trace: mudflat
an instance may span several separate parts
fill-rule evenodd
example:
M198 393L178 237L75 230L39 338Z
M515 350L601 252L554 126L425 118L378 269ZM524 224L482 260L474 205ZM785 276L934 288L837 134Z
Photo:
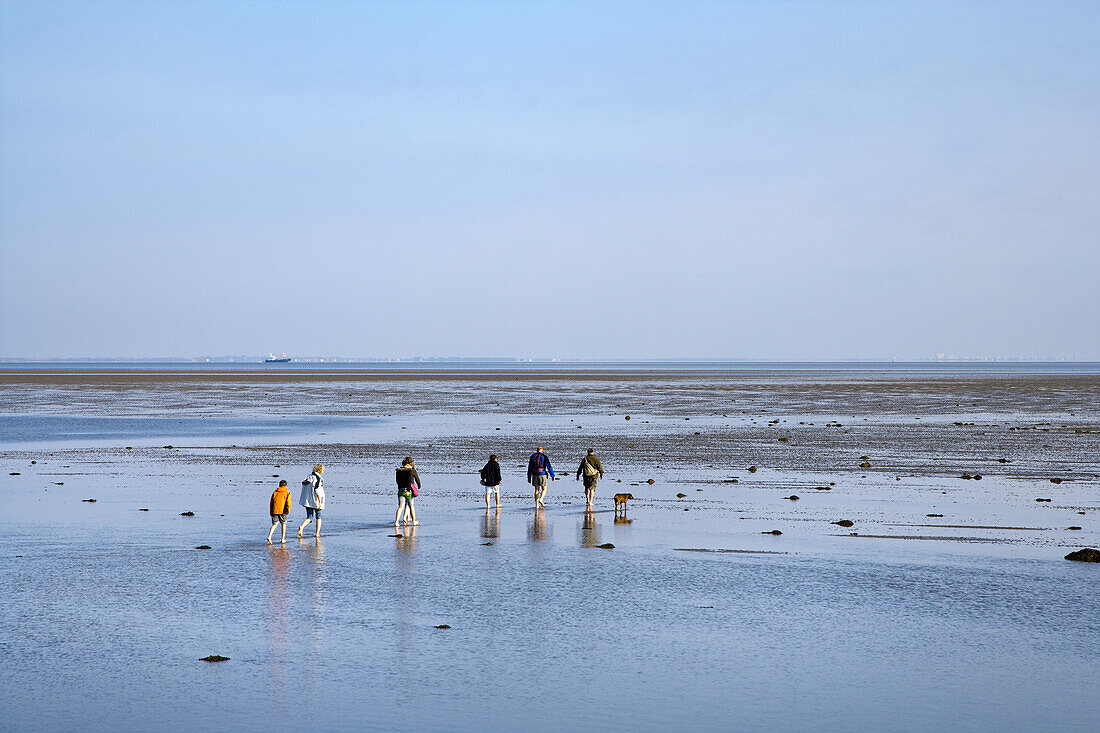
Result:
M302 715L331 730L501 727L656 730L682 726L848 729L852 709L868 727L913 730L1088 730L1100 713L1091 682L1100 670L1099 567L1062 560L1070 550L1100 545L1100 375L736 371L296 370L282 372L0 370L0 478L9 515L0 544L0 563L12 589L0 603L12 684L0 711L12 726L121 730L266 727ZM321 539L296 540L298 485L315 462L325 463L328 500ZM416 507L423 526L393 531L393 469L411 454L425 485ZM525 459L541 443L564 480L551 483L546 512L532 511ZM280 478L289 480L295 504L285 545L266 546L267 500ZM597 511L586 514L576 467L588 446L597 449L607 473L597 487ZM504 507L486 512L476 473L491 451L501 457ZM614 517L611 495L633 493L626 518Z

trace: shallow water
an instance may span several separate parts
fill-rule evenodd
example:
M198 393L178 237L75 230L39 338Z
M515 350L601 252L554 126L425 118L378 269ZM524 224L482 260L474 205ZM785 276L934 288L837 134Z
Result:
M321 729L742 730L1094 730L1100 715L1100 567L1061 560L1068 550L1100 539L1095 454L1096 409L1070 387L976 392L972 383L919 386L921 411L905 407L905 387L892 378L847 407L852 434L823 426L825 406L845 401L849 386L826 391L780 381L773 399L758 385L646 384L633 391L598 385L593 409L580 411L563 385L560 400L537 385L407 384L391 391L345 385L264 387L267 397L214 387L134 389L119 403L115 388L84 388L72 408L51 388L21 388L19 414L41 415L85 431L77 435L0 436L0 486L7 510L0 539L0 653L7 676L0 712L3 730L257 730L292 724ZM562 474L573 469L578 433L601 447L609 476L598 486L598 511L585 515L578 483L553 482L545 514L530 510L520 464L530 442L544 437ZM266 500L280 476L293 487L323 458L329 495L321 540L292 538L304 512L295 505L287 545L266 546ZM407 449L419 457L426 490L417 503L423 526L393 535L392 468ZM471 475L490 445L504 455L505 507L486 513ZM790 410L728 419L684 411L717 402L733 387ZM361 416L283 421L320 404L348 407L347 394L378 401ZM947 404L977 402L1000 422L998 429L955 426ZM185 417L214 428L170 450L161 447L164 426ZM758 420L812 421L786 446ZM506 410L526 394L540 394L546 410L524 416ZM614 521L609 494L632 491L628 523ZM636 415L629 423L598 408L628 398ZM959 465L987 472L982 482L958 480ZM874 454L874 468L860 470L853 461L863 450ZM1044 478L1054 470L1073 478L1055 487ZM220 405L220 418L198 418L207 405ZM218 665L197 661L210 653L231 657ZM857 521L851 531L830 524L841 516ZM478 390L496 406L475 410ZM1048 429L1008 430L1047 422Z
M201 518L193 525L164 511L126 518L126 527L84 522L48 539L36 527L18 528L1 543L10 593L4 605L3 654L8 672L3 716L8 729L256 729L304 718L319 728L466 729L496 727L665 730L690 724L708 729L848 730L854 725L897 730L1091 730L1100 712L1094 687L1100 667L1100 619L1096 567L1026 560L961 560L950 556L856 559L801 554L775 555L689 553L632 541L646 517L618 526L606 511L587 521L582 512L552 507L539 522L531 510L508 506L500 513L422 504L423 526L390 538L387 506L372 507L373 522L326 521L326 536L269 548L259 542L263 527ZM183 542L209 537L213 550L191 550ZM211 666L195 660L216 652L232 660ZM612 550L586 548L603 541L617 544Z
M244 417L90 416L86 415L20 414L0 414L0 446L15 448L63 444L77 447L94 446L115 446L120 441L129 441L144 447L164 439L182 439L210 444L228 444L232 441L245 442L282 437L310 435L320 436L341 431L362 430L379 422L365 418L298 416Z

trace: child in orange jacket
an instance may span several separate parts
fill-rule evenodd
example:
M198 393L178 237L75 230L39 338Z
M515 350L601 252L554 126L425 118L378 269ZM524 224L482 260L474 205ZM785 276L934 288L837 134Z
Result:
M286 520L288 515L292 507L291 497L288 489L286 480L281 480L278 487L272 494L270 501L271 526L268 537L268 544L272 543L272 536L277 522L281 527L282 533L281 542L285 544Z

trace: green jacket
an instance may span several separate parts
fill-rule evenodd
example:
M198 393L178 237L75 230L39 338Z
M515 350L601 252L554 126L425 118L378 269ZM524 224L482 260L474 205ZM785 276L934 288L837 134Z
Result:
M598 457L594 455L586 455L580 463L576 473L576 478L579 479L583 478L584 487L587 489L596 484L597 478L603 478L603 470L602 465ZM590 463L592 467L596 469L598 475L590 476L583 475L586 463Z

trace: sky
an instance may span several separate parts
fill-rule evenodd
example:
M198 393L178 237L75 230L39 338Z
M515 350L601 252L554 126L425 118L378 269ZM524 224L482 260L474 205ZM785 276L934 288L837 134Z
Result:
M1092 2L368 2L0 2L0 358L152 357L279 353L374 358L437 356L591 359L717 358L799 360L998 356L1100 360L1100 3Z

